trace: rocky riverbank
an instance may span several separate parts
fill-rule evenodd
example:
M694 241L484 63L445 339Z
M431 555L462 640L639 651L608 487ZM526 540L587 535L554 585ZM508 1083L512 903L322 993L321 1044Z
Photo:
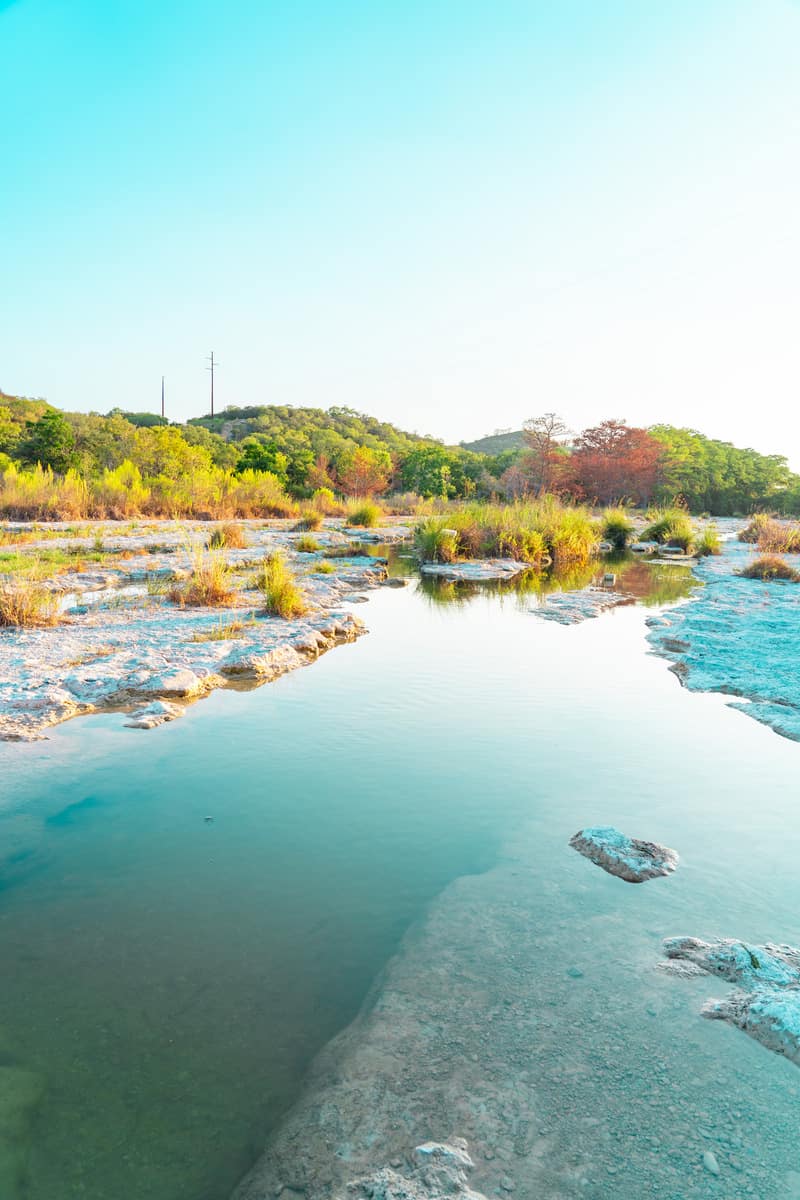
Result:
M108 522L79 527L48 526L46 530L16 526L2 550L16 560L39 558L45 577L38 582L57 597L62 616L54 627L0 630L0 740L31 740L43 737L48 727L77 715L106 710L128 711L132 728L148 728L180 716L186 706L218 687L258 685L311 662L328 649L357 639L367 628L349 608L370 590L388 582L385 561L366 552L363 533L349 531L339 522L330 522L313 537L317 550L303 550L302 535L283 522L242 522L245 546L207 551L223 560L229 572L231 597L215 607L180 605L169 598L170 585L190 577L195 558L215 528L206 523L140 522L126 526ZM307 599L307 613L291 619L267 616L252 577L261 562L277 550L284 553ZM368 534L388 542L401 540L409 532L401 525Z
M800 676L795 668L800 648L800 586L783 582L763 582L745 578L739 572L754 556L754 547L731 539L724 543L723 554L697 561L693 572L705 586L695 591L689 603L649 619L649 641L654 650L671 662L673 671L688 690L720 693L738 698L730 704L789 739L800 740Z

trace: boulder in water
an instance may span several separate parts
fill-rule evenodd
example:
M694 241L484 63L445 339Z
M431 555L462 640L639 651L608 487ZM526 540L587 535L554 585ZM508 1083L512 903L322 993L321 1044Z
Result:
M588 827L579 831L570 840L570 845L584 856L610 874L632 883L639 883L672 873L678 864L678 855L674 850L653 842L628 837L614 827Z

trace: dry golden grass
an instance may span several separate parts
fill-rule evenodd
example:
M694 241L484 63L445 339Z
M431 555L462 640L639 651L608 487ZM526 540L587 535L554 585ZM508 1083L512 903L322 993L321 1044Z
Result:
M61 614L59 600L56 595L33 580L21 579L13 583L0 586L0 627L20 628L53 626L59 622Z

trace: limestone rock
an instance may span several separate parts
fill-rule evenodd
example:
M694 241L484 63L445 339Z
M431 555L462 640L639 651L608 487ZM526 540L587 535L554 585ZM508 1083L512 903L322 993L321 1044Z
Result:
M427 1142L415 1148L413 1165L403 1174L392 1168L383 1168L370 1175L354 1181L335 1196L335 1200L349 1200L352 1196L366 1200L486 1200L485 1196L472 1190L468 1183L468 1176L474 1165L467 1151L467 1143L462 1139L456 1138L448 1143Z
M439 578L448 581L466 581L477 582L509 579L529 569L531 564L515 560L497 559L487 559L483 560L468 560L451 563L423 563L420 568L422 574L429 577Z
M789 1059L800 1067L800 989L764 986L747 993L736 991L725 999L707 1001L700 1012L707 1018L725 1020L742 1030L768 1049Z
M588 827L577 832L570 840L570 845L581 854L610 874L632 883L639 883L672 873L678 864L678 854L673 850L653 842L628 837L613 827Z
M707 1001L701 1011L704 1017L727 1021L745 1032L768 1049L800 1065L800 949L788 945L767 943L760 945L729 939L718 939L708 942L693 937L673 937L665 940L664 948L668 961L692 966L697 970L717 976L746 990L737 990L724 999Z
M800 950L787 945L756 945L732 939L718 939L708 942L692 937L671 937L664 940L663 946L667 959L691 962L706 973L713 974L742 987L767 986L781 988L800 988Z
M132 713L130 717L125 723L126 727L140 729L151 729L180 717L184 711L183 707L167 701L158 700L150 703Z

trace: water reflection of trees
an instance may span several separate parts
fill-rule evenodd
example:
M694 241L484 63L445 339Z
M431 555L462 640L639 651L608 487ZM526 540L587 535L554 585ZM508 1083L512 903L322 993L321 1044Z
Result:
M687 596L699 583L688 566L654 563L628 555L605 558L582 566L544 571L528 570L510 580L478 582L463 580L450 580L423 576L418 578L415 590L433 605L461 605L469 603L479 596L498 596L518 599L522 607L527 607L531 597L542 601L553 592L575 592L591 586L604 586L608 590L632 596L645 606L664 606L676 603ZM613 584L603 582L610 575L614 576Z

